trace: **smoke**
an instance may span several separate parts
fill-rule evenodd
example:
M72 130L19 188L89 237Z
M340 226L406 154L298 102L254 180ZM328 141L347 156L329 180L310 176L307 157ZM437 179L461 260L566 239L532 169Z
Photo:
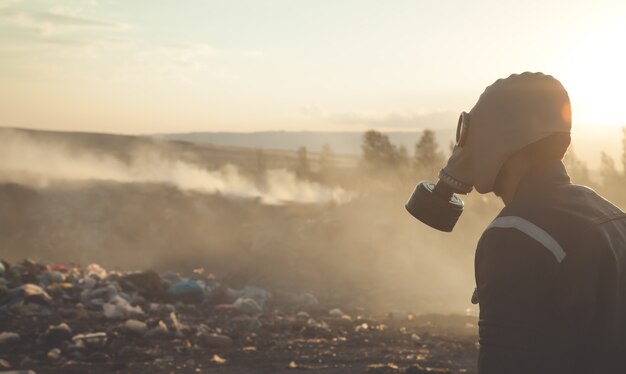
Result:
M83 150L79 151L57 143L37 141L24 134L13 132L4 133L0 150L0 180L14 182L44 188L57 181L110 181L122 183L154 183L171 185L181 190L213 194L219 194L230 197L259 199L262 203L276 205L290 202L299 203L324 203L329 202L344 203L352 199L352 194L340 188L324 186L319 183L298 179L294 173L285 169L266 170L259 179L245 175L235 166L229 164L215 170L207 170L201 166L174 158L167 158L157 151L145 149L132 151L128 160L123 161L110 155L92 153Z

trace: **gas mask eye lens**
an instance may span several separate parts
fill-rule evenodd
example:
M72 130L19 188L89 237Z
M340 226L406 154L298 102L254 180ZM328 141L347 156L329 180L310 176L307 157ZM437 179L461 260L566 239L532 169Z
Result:
M469 114L465 112L462 112L459 118L456 134L456 146L461 147L465 144L468 133L469 127Z

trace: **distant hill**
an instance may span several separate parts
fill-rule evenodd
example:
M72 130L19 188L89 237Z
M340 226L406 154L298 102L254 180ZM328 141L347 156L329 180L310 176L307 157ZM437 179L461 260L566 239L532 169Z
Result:
M329 145L335 153L357 155L361 154L361 145L363 132L322 132L304 131L300 132L274 131L262 132L239 133L231 132L202 132L159 134L154 136L161 138L188 142L261 149L270 149L295 150L303 146L313 152L319 152L324 145ZM411 154L415 144L421 136L422 131L415 132L386 132L393 144L405 146ZM441 149L446 151L454 137L455 129L434 130Z
M285 131L268 131L264 132L238 133L234 132L198 132L158 134L154 137L187 142L258 149L268 149L293 151L304 145L310 152L319 152L324 145L328 144L336 154L360 155L363 132L326 132L304 131L297 132ZM615 159L617 168L621 169L620 160L622 149L622 133L620 128L580 126L574 129L572 138L574 152L593 169L599 168L601 152L605 152ZM421 135L421 130L411 132L386 132L392 143L406 147L411 155L415 146ZM441 150L448 154L449 147L455 136L455 129L435 129L436 136Z
M146 148L173 155L186 161L213 167L229 163L233 163L240 166L254 168L258 160L258 150L263 150L263 157L268 167L280 167L293 163L297 156L294 151L303 145L307 148L311 161L315 162L322 147L327 144L331 147L336 155L345 155L336 159L341 166L353 166L361 153L362 132L269 131L244 133L228 132L201 132L156 134L140 136L119 135L100 133L53 131L19 129L0 127L0 141L12 133L19 133L41 143L60 144L76 150L88 150L92 153L110 155L125 161L132 150ZM621 169L622 133L620 128L579 126L573 133L573 150L592 169L598 169L600 162L600 153L605 152L615 159L617 168ZM405 146L411 155L421 135L419 130L411 132L386 132L393 144ZM445 130L435 130L440 149L447 153L450 145L454 138L454 128Z
M273 147L271 143L266 143L266 147L249 147L224 144L227 142L207 144L199 141L193 142L181 138L171 137L135 136L101 133L36 130L30 129L0 127L0 145L9 142L28 140L28 146L24 146L24 151L33 146L44 150L48 147L63 148L69 153L78 156L86 153L100 157L112 157L123 162L127 162L139 153L150 154L158 154L161 158L179 160L211 169L218 168L226 164L233 164L247 170L256 170L261 156L264 164L267 168L282 168L290 166L296 162L297 156L296 152L280 145ZM356 165L357 157L351 156L337 156L335 160L340 167L351 167ZM309 155L310 161L315 162L320 156L313 151ZM4 160L0 160L0 172L1 171ZM258 148L263 148L263 152L259 152Z

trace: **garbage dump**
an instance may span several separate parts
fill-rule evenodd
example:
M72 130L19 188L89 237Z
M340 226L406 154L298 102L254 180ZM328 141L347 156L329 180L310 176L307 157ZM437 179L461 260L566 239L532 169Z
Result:
M362 307L327 301L306 291L267 289L253 283L236 289L205 271L196 271L189 274L161 273L150 270L131 272L108 271L96 263L84 267L74 264L45 264L27 260L17 263L0 262L0 371L56 373L75 372L231 372L286 373L301 370L313 370L318 373L474 373L477 352L475 317L431 315L415 315L409 311L394 310L384 313L369 311Z

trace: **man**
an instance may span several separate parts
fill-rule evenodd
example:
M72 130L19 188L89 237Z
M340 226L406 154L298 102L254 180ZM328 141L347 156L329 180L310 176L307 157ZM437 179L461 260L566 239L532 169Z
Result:
M507 205L481 236L476 253L475 266L477 287L472 301L480 305L479 330L480 349L478 366L480 374L593 373L609 374L626 373L626 214L587 187L572 184L561 161L570 143L571 115L568 93L556 79L539 73L524 73L499 80L487 88L471 111L462 115L457 144L450 159L440 174L440 180L458 192L467 193L474 187L480 193L495 192Z

